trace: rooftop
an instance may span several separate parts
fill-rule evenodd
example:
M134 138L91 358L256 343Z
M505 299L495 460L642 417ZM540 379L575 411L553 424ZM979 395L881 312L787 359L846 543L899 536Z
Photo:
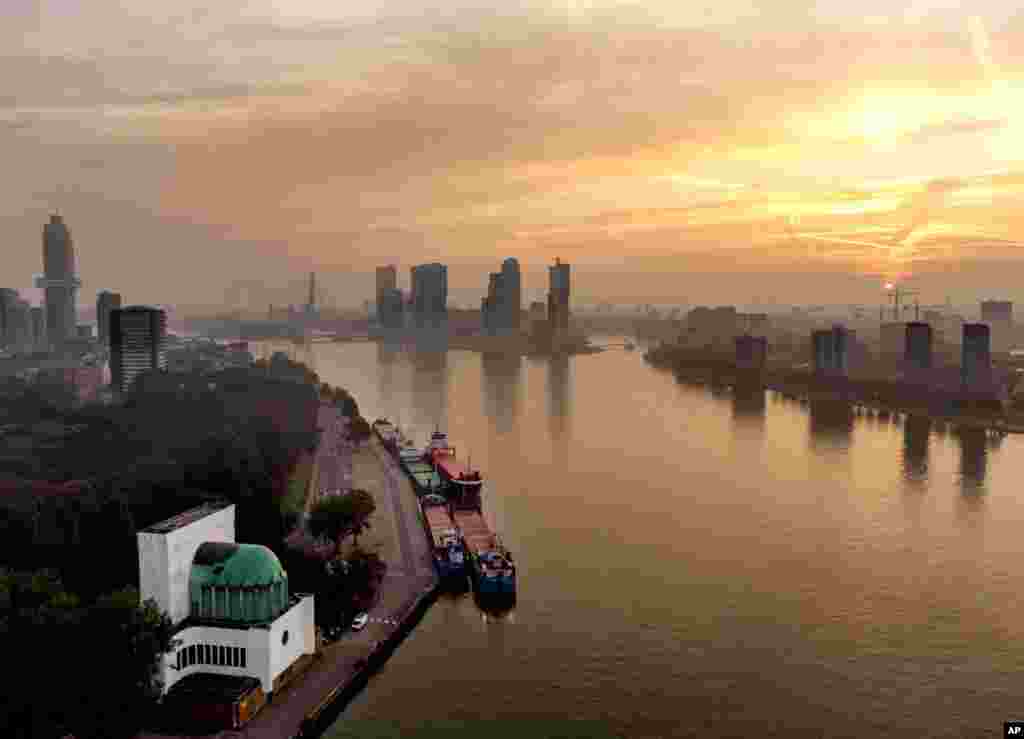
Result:
M191 524L207 516L233 505L230 501L222 500L205 502L204 503L144 529L141 533L154 533L165 534Z

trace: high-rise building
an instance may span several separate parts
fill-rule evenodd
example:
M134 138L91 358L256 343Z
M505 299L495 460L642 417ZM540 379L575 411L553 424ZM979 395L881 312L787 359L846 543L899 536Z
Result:
M568 330L570 314L571 280L570 265L556 259L554 265L549 268L548 318L553 330L557 332L564 332Z
M48 337L51 344L58 344L75 336L77 328L76 309L77 291L81 284L76 274L74 249L70 232L60 215L54 214L43 228L43 249L44 275L36 281L36 286L44 289Z
M31 306L19 294L17 290L3 287L0 291L0 337L4 346L9 349L20 352L34 348L35 341L32 324L31 313Z
M401 329L404 324L404 300L401 290L388 288L378 295L378 318L382 327L386 329Z
M119 392L125 392L141 373L154 369L166 369L165 345L166 341L166 312L160 308L145 306L130 306L113 310L110 315L110 362L112 386Z
M447 267L439 263L431 263L413 267L411 271L413 322L415 327L440 327L447 316L447 299L448 295L447 274Z
M97 317L97 335L98 339L102 345L109 345L109 320L110 312L121 307L122 298L120 294L104 290L98 293L96 313Z
M1011 323L1013 318L1013 301L987 300L981 302L981 321L985 323Z
M932 365L932 357L933 335L932 328L928 323L918 322L910 322L906 324L905 347L905 359L910 368L920 370L929 369Z
M36 349L42 350L46 348L47 344L47 340L45 318L45 308L42 306L33 306L30 311L32 331Z
M502 305L505 318L504 325L510 332L515 333L519 332L522 307L522 288L521 273L518 261L511 257L504 260L501 270L502 280Z
M991 338L989 326L981 323L963 323L962 348L961 379L965 388L971 390L985 388L991 376Z

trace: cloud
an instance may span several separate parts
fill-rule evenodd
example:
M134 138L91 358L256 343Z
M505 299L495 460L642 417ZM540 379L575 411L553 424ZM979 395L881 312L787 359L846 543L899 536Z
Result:
M999 130L1007 127L1009 123L1008 119L992 119L956 118L936 124L924 126L906 136L909 140L915 142L921 142L937 138L948 136Z

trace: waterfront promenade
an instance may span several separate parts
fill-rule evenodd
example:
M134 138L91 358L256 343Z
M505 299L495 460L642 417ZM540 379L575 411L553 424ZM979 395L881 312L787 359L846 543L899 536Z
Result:
M334 408L322 408L319 422L324 431L317 457L320 490L352 487L365 489L372 494L377 504L365 545L377 547L389 568L378 593L377 603L369 612L369 624L360 632L346 632L339 641L324 645L321 653L305 673L280 691L268 705L240 732L225 731L213 736L224 737L244 736L248 739L289 739L297 735L305 719L312 714L337 708L325 706L331 697L345 692L345 688L380 646L394 637L424 595L434 590L438 582L432 566L429 543L419 518L417 499L411 485L375 436L358 447L340 432L346 427L343 419ZM156 734L142 734L138 739L156 739Z

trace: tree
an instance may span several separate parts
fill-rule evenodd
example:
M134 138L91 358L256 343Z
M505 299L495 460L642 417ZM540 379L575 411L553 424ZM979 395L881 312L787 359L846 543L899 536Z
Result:
M354 489L344 498L349 505L350 517L350 531L353 535L355 546L358 547L358 536L371 527L370 519L375 511L376 507L375 501L370 493L362 489Z
M350 429L353 439L357 444L361 444L370 438L372 431L370 424L361 415L353 418L350 425Z
M344 496L331 496L322 499L315 504L310 512L309 527L312 534L316 537L327 537L334 541L336 550L340 550L341 541L351 530L353 523L353 511L351 505Z

